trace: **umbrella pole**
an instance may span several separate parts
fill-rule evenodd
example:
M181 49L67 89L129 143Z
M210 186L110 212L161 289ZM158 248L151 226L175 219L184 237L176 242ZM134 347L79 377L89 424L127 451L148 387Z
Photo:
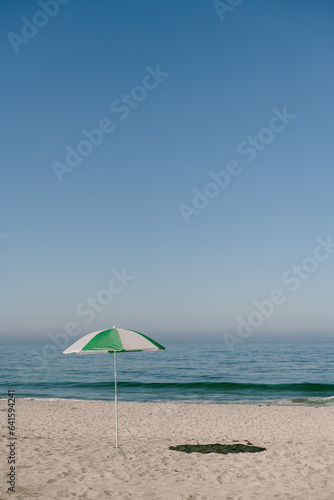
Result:
M114 351L114 370L115 388L115 414L116 432L116 451L118 448L118 418L117 399L117 380L116 361L116 351Z

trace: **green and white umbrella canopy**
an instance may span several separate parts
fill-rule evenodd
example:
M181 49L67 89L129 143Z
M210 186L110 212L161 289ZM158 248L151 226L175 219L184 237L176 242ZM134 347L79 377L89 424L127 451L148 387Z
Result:
M126 330L113 326L113 328L94 332L86 335L77 341L65 350L62 354L67 354L74 353L78 354L101 353L114 353L115 394L115 409L116 431L116 451L118 448L118 418L117 395L117 382L116 359L116 353L125 352L152 351L161 350L166 350L163 346L144 334L131 330Z
M113 327L112 329L97 331L86 335L73 344L63 352L64 354L75 353L79 354L90 353L125 352L150 351L160 350L164 350L165 348L150 338L136 331L122 329Z

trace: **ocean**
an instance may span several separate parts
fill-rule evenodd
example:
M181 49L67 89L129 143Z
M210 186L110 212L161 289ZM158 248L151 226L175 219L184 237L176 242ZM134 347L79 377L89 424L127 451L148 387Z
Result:
M122 401L221 403L334 406L334 342L310 342L300 343L272 342L268 343L246 342L237 346L232 352L222 343L174 343L162 342L167 350L154 352L120 353L117 357L118 399ZM44 345L7 345L2 347L0 354L0 398L6 398L8 389L14 389L18 398L31 398L99 400L114 400L114 377L113 354L62 355L62 349L52 349L46 360L42 355Z

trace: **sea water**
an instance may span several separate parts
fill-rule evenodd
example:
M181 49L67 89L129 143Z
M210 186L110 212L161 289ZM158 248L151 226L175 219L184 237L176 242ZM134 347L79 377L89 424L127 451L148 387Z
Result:
M302 343L270 342L266 343L246 342L235 347L232 352L222 343L164 343L166 350L153 352L119 353L117 359L118 399L124 401L228 403L334 406L334 342L308 342ZM88 400L112 400L114 396L114 356L110 354L63 355L61 350L53 350L46 359L42 355L44 345L8 345L1 348L0 356L0 398L6 398L8 389L15 389L17 398L68 398Z

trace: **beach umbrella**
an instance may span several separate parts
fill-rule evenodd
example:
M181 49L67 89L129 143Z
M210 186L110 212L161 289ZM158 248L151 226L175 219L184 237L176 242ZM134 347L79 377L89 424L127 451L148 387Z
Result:
M65 350L62 354L67 354L74 353L78 354L97 353L114 353L114 367L115 389L115 412L116 434L116 451L118 448L118 420L117 397L117 382L116 359L116 353L125 352L153 351L160 350L165 350L165 348L149 337L141 333L131 330L127 330L114 327L110 329L98 331L85 335Z

